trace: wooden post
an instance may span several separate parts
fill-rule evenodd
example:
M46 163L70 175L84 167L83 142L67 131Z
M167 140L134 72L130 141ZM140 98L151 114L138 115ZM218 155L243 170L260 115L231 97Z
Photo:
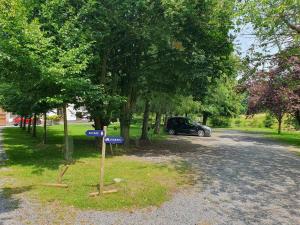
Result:
M63 112L64 128L64 157L67 162L68 160L69 150L68 133L68 129L67 112L67 107L66 103L63 107Z
M103 127L104 135L102 139L102 152L100 168L100 178L99 189L99 193L101 194L103 193L104 183L104 168L105 156L106 148L106 144L104 140L106 135L107 135L107 126L105 126Z
M111 155L113 156L114 155L113 150L112 144L110 142L110 147Z
M44 129L43 140L43 144L46 144L47 142L47 113L46 112L42 113L45 115L43 115L44 119Z

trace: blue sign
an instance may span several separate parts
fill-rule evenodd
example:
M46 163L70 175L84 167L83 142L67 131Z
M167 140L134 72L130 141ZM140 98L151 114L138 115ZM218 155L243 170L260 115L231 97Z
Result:
M104 131L102 130L87 130L86 133L87 136L94 137L103 137L104 135Z
M123 144L124 142L124 138L122 137L106 136L104 139L104 142L108 144Z

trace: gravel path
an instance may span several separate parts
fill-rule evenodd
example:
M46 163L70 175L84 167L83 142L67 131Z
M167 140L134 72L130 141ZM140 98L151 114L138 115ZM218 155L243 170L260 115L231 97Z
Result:
M262 138L256 135L233 131L216 132L211 138L202 138L186 136L173 136L171 140L159 144L138 153L135 157L141 157L150 160L157 160L179 158L190 162L197 174L197 181L194 187L175 194L172 199L158 208L154 207L130 212L76 211L74 224L125 225L196 225L221 224L228 225L235 224L277 224L300 225L300 158L289 151L288 147ZM13 224L1 221L3 210L7 217L15 214L15 210L5 210L0 196L0 224ZM39 224L52 224L44 222ZM23 210L21 205L19 211Z

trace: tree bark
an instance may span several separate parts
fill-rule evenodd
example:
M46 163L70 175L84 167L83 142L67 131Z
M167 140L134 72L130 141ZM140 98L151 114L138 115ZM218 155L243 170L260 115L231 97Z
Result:
M150 100L147 98L145 101L145 106L143 118L142 133L140 139L143 140L149 140L148 134L149 122L150 106Z
M36 129L37 117L36 113L34 113L33 122L32 137L36 137Z
M300 110L297 110L295 114L295 118L298 124L299 127L300 125Z
M31 131L32 117L33 116L29 116L28 119L29 119L28 124L27 132L30 133Z
M120 119L120 133L121 135L124 139L124 144L127 148L129 146L130 142L130 127L132 116L132 108L134 100L133 101L132 95L131 93L128 97L126 102L121 106Z
M168 126L167 125L168 118L168 114L166 113L164 117L164 127Z
M278 134L281 134L282 126L282 116L278 117Z
M47 142L47 116L46 111L44 114L43 112L44 122L44 126L43 129L44 127L43 140L43 144L46 144Z
M160 111L156 112L156 117L155 121L154 134L160 134L160 130L161 120L162 115Z
M120 117L120 134L124 139L124 145L128 147L129 146L130 138L130 128L131 118L128 118L128 116L124 115ZM126 112L125 110L124 114Z
M21 116L20 119L19 127L22 128L23 126L23 116Z
M209 117L208 113L205 113L204 111L203 115L203 119L202 124L205 125L207 124L208 117Z
M67 105L64 105L63 108L63 112L64 128L64 157L67 162L69 159L69 143L68 138L69 140L68 133L68 129L67 112Z
M24 116L23 124L23 128L21 129L26 130L26 122L27 116Z
M94 119L94 129L97 130L103 130L103 126L104 127L102 123L101 124L101 120L100 116L96 116ZM96 146L97 150L100 149L100 148L102 144L102 138L100 137L95 137Z

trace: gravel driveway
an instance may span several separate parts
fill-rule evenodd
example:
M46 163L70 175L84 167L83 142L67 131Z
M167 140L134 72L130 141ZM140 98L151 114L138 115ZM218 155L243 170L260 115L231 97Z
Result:
M172 136L169 141L157 144L137 153L135 157L141 157L149 160L182 159L191 163L197 175L196 185L192 188L176 193L170 201L158 208L154 207L130 212L77 211L74 215L74 221L70 222L75 224L124 225L174 225L245 224L281 224L300 225L300 158L288 150L288 146L281 145L253 134L249 134L236 131L224 131L214 133L213 137L205 138L186 136ZM21 224L16 218L26 210L28 216L36 213L35 208L23 202L18 209L8 210L5 206L4 199L0 197L0 224ZM41 224L51 224L51 218L48 214L41 217L48 217ZM39 224L38 220L31 216L33 224ZM5 220L1 218L10 218Z

